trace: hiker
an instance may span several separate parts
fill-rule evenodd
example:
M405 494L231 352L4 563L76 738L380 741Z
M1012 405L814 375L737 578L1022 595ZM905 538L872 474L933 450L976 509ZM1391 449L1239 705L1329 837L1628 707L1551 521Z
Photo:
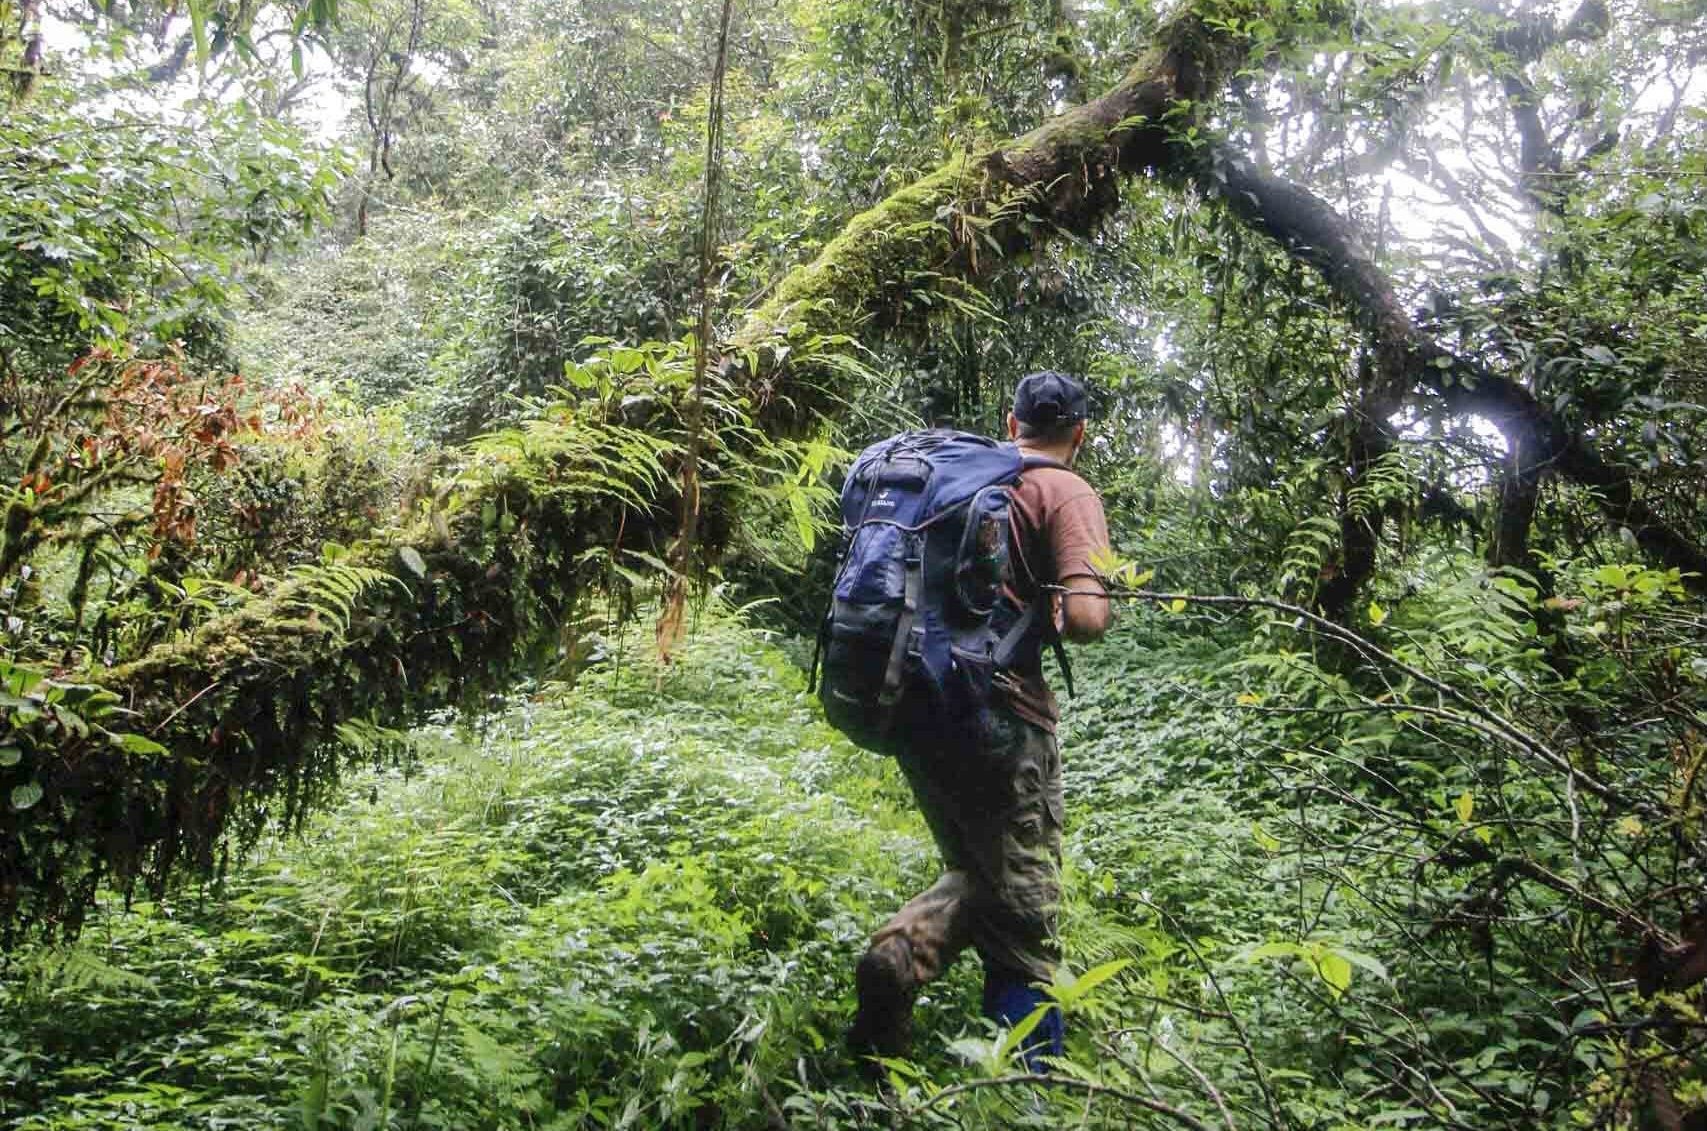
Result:
M981 726L936 726L930 718L911 717L896 725L894 752L937 843L946 870L932 886L911 900L874 935L856 970L858 1008L848 1039L860 1056L903 1056L909 1048L912 1004L921 986L935 978L969 945L984 964L983 1013L1000 1024L1013 1026L1047 999L1036 983L1049 983L1057 958L1056 927L1063 806L1059 758L1054 733L1059 709L1043 675L1043 646L1095 641L1111 623L1110 602L1090 560L1109 543L1101 498L1070 468L1084 443L1088 400L1079 380L1047 370L1020 380L1007 421L1008 435L1023 460L1023 469L1007 489L1005 596L1009 607L1043 610L1014 632L1021 638L1009 661L995 666ZM1051 1009L1021 1051L1030 1070L1045 1071L1044 1057L1062 1055L1063 1026L1059 1009Z

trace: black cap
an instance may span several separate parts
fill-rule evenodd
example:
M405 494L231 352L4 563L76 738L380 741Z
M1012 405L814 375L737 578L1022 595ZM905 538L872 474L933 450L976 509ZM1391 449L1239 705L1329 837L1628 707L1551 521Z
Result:
M1086 419L1088 400L1084 386L1076 378L1060 372L1047 370L1030 374L1021 379L1016 389L1013 404L1013 414L1021 423L1045 429Z

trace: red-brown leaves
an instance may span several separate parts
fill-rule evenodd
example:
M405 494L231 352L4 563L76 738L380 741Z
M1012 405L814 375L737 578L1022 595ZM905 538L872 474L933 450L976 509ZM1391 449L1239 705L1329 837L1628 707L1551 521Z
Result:
M87 403L96 409L75 421L54 467L32 469L21 484L45 500L53 489L94 491L138 482L151 486L152 543L148 555L156 557L167 543L194 544L197 499L191 483L198 473L224 474L240 464L239 442L268 432L271 420L280 434L301 440L321 426L320 405L300 387L279 393L250 391L241 375L206 376L186 370L182 356L143 360L121 358L108 351L91 351L68 368L68 376L76 377L93 364L105 370L92 381Z

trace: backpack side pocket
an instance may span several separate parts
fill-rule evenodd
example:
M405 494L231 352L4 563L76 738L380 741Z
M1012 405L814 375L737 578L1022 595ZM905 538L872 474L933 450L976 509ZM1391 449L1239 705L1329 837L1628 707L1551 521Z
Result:
M890 740L899 703L884 703L885 672L903 609L901 601L878 604L862 604L836 599L832 605L825 643L820 698L828 721L860 746L878 753L891 753Z
M981 748L989 743L993 734L992 714L996 709L994 679L996 667L990 651L955 646L951 648L952 664L951 677L944 690L948 699L939 717L951 724L952 733L946 736L957 745L974 744Z

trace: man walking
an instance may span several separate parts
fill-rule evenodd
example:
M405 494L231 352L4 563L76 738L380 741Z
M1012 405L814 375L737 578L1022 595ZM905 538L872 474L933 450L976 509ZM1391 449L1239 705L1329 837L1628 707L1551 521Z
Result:
M1111 621L1110 601L1090 561L1109 544L1101 498L1070 468L1085 441L1087 398L1082 383L1067 375L1047 370L1020 380L1007 422L1009 436L1033 465L1010 491L1009 596L1021 609L1045 592L1053 593L1054 624L1032 634L1008 668L998 673L990 726L976 749L951 751L936 749L953 738L925 737L905 745L898 758L943 858L943 876L908 903L874 935L856 970L858 1010L848 1039L857 1055L902 1056L909 1047L912 1005L921 986L935 978L969 945L976 950L985 968L983 1013L1001 1024L1013 1026L1046 1000L1034 983L1050 981L1058 955L1055 935L1063 812L1060 764L1054 733L1059 710L1042 672L1043 645L1057 638L1080 644L1101 638ZM1063 1034L1060 1012L1052 1009L1030 1038L1023 1055L1030 1069L1043 1070L1045 1056L1061 1055Z

